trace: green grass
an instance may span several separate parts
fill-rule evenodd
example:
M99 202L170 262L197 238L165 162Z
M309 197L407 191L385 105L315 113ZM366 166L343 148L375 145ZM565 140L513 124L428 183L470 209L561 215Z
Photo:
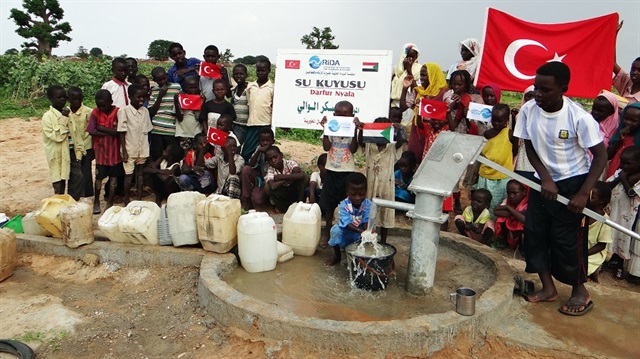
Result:
M0 119L13 118L18 118L27 119L30 117L41 117L43 113L47 111L49 107L49 102L47 99L23 100L13 100L4 98L6 99L0 99Z
M32 331L27 331L20 336L12 338L12 340L29 343L39 342L50 345L53 352L58 351L61 347L60 341L66 337L71 333L68 331L63 331L65 330L55 333L36 332Z
M288 129L276 128L276 139L285 139L300 142L308 143L314 145L322 145L322 130L299 129L295 128Z

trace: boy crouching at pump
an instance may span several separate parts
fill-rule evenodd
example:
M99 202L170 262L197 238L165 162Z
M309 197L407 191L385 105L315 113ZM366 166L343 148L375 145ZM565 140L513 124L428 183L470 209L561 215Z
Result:
M366 198L367 190L367 178L361 173L355 172L348 175L346 179L346 186L347 198L341 201L339 205L338 224L331 226L329 245L333 247L334 253L332 257L325 261L326 266L332 266L338 264L341 260L341 250L350 244L359 241L362 233L366 230L369 219L369 214L372 202Z

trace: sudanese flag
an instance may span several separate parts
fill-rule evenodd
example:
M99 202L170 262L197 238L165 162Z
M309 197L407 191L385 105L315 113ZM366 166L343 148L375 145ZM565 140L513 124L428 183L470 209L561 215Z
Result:
M489 83L496 83L504 90L521 92L533 83L536 69L547 62L558 61L564 63L570 68L571 78L566 96L594 98L602 88L611 88L618 15L615 13L595 18L568 23L542 24L527 22L495 9L489 8L487 17L483 50L475 85L479 88Z

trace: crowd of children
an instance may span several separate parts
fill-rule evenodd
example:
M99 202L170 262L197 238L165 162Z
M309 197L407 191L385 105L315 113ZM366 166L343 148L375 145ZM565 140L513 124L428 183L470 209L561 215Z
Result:
M525 89L521 108L511 109L501 102L501 90L492 83L477 90L472 84L473 74L458 68L446 77L436 63L418 64L418 49L410 43L393 78L392 105L387 118L376 118L375 123L389 123L395 136L390 143L364 143L363 124L354 114L353 104L343 100L334 105L334 116L354 117L355 131L352 137L322 136L323 152L317 159L318 170L309 177L294 159L287 159L275 144L271 123L274 88L269 78L271 63L263 57L256 64L257 81L247 82L247 68L240 64L233 66L231 77L223 66L218 79L197 76L201 60L187 57L181 44L172 43L167 50L175 64L167 70L158 66L151 71L153 86L145 75L137 74L136 59L115 58L112 63L113 77L95 95L95 110L84 106L82 88L51 85L46 91L52 107L42 117L43 138L54 193L68 192L73 198L94 197L94 214L102 213L100 198L104 179L106 207L113 205L116 193L121 193L128 204L134 183L136 198L141 199L146 184L152 187L158 205L172 193L182 190L221 194L240 199L244 210L271 204L278 211L285 211L292 202L305 201L319 204L326 222L320 246L333 245L334 254L327 264L339 263L343 246L356 241L369 220L370 198L415 202L415 194L409 189L414 173L440 133L447 131L483 136L488 140L481 155L509 170L540 182L543 191L529 191L529 187L486 165L468 168L461 185L471 191L471 206L461 208L459 186L453 189L455 226L462 235L494 247L520 248L527 261L527 271L539 273L544 288L529 298L532 302L553 300L557 294L551 276L574 286L572 298L561 309L565 314L581 315L593 306L583 285L587 276L596 281L602 268L613 267L618 278L640 283L640 242L591 220L584 222L581 210L586 206L638 233L638 206L640 202L640 103L634 101L640 89L640 57L633 62L630 76L616 65L617 89L626 100L606 91L596 97L591 114L565 96L571 73L565 64L554 62L539 67L532 88ZM420 117L418 109L421 98L443 101L449 106L445 120ZM380 208L374 220L385 243L388 229L396 226L394 209ZM492 106L491 123L468 120L467 114L471 101ZM216 46L205 47L203 60L215 65L220 57ZM182 95L200 97L200 109L183 109ZM356 172L354 153L361 150L366 159L365 175ZM568 207L554 201L558 193L571 199ZM209 133L226 136L223 143L212 144ZM588 272L578 267L588 257ZM332 226L337 207L339 224ZM91 166L95 159L95 185ZM542 242L530 238L549 237Z

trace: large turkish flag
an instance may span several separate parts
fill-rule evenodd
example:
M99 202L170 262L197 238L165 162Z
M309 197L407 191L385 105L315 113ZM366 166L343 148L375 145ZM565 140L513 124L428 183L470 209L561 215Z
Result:
M547 62L560 61L568 65L571 71L571 78L566 96L595 98L602 89L610 89L612 84L612 74L618 17L616 13L594 18L570 23L550 24L539 24L527 22L495 9L489 8L487 18L482 56L475 85L480 87L489 83L497 83L503 90L522 91L533 83L536 69Z

